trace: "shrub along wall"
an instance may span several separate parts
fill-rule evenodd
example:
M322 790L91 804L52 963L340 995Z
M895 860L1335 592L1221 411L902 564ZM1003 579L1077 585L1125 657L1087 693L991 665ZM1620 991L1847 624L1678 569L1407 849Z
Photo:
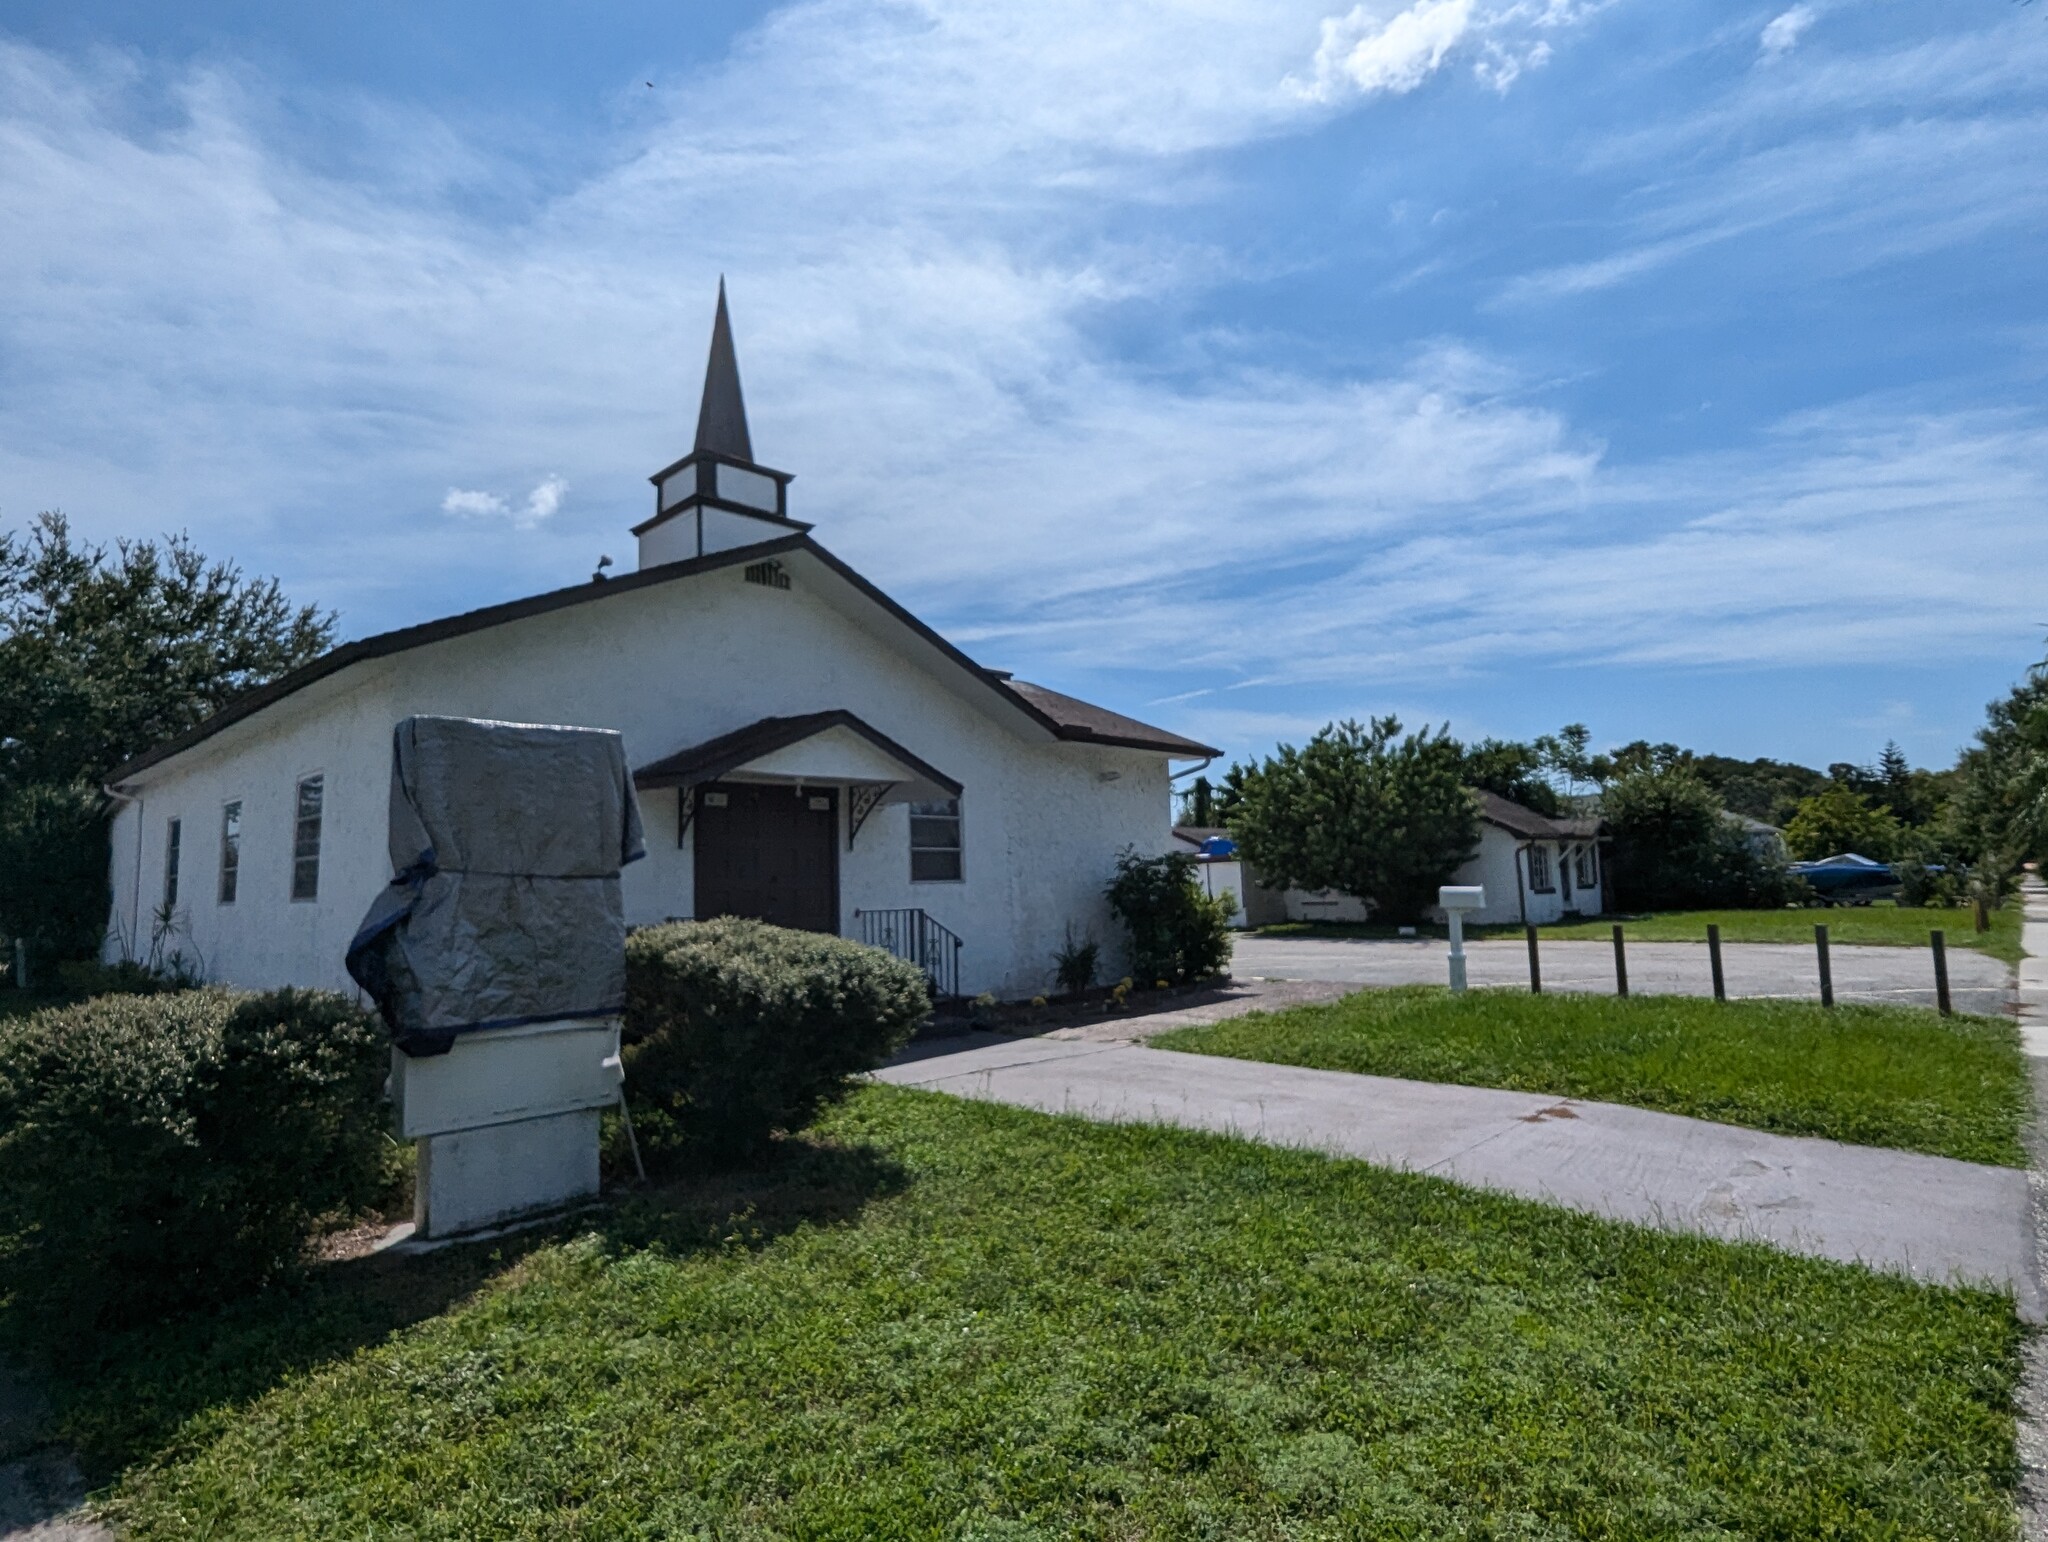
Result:
M31 1349L60 1358L75 1336L227 1299L294 1271L308 1239L327 1217L364 1208L376 1198L384 1175L388 1037L374 1019L333 994L289 990L246 996L204 989L151 996L107 996L0 1024L0 1296L8 1296L7 1326Z
M829 936L732 918L708 921L671 923L634 932L627 941L627 1089L635 1104L658 1111L677 1143L697 1154L728 1160L758 1150L775 1131L798 1129L850 1089L854 1075L877 1067L906 1042L932 1006L924 971L883 951Z

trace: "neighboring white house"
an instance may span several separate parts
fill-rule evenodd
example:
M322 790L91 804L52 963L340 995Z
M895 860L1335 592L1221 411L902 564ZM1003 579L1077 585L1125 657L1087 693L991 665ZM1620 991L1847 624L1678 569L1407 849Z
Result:
M1287 918L1281 896L1259 884L1256 874L1232 848L1227 854L1214 854L1211 849L1217 841L1230 842L1228 831L1220 827L1176 825L1171 831L1177 848L1196 856L1198 880L1210 896L1227 895L1232 903L1228 924L1235 929L1247 929Z
M1569 915L1599 915L1604 907L1604 879L1598 819L1552 819L1488 791L1473 790L1480 817L1479 850L1449 881L1461 885L1484 885L1488 905L1465 916L1473 924L1548 924ZM1372 908L1366 899L1338 891L1289 889L1284 896L1288 920L1354 922L1368 920ZM1431 918L1441 923L1442 913L1432 908Z
M1485 886L1487 903L1483 909L1465 913L1468 924L1548 924L1570 916L1598 916L1604 908L1604 875L1600 845L1600 822L1593 818L1550 818L1488 791L1474 790L1481 817L1479 852L1450 880L1456 884ZM1432 910L1432 918L1441 921L1442 913Z
M109 959L178 949L212 979L251 987L289 983L352 990L341 961L357 921L392 876L386 846L392 728L409 714L436 714L614 728L622 733L640 797L650 855L623 874L628 923L732 913L924 950L950 989L1018 995L1044 989L1066 929L1117 938L1102 895L1120 848L1170 849L1170 762L1214 757L1213 748L977 665L814 541L787 512L788 476L753 462L722 289L694 450L655 476L655 515L638 527L639 570L348 643L115 770Z

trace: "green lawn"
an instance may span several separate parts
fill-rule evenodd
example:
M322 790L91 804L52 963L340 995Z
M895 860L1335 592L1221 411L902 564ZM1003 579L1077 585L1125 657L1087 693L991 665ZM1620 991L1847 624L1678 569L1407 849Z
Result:
M2016 903L1993 913L1990 931L1976 933L1970 910L1907 907L1880 903L1857 907L1670 912L1634 917L1613 916L1539 927L1543 939L1607 941L1617 921L1634 940L1704 942L1709 923L1721 925L1723 941L1812 944L1815 924L1827 924L1833 943L1927 947L1931 930L1943 929L1948 946L1979 949L2014 965L2021 959L2021 912ZM1393 938L1398 930L1389 924L1301 922L1268 925L1259 929L1259 935ZM1470 936L1522 936L1520 926L1468 927ZM1423 926L1421 935L1443 937L1443 927Z
M1923 1151L1979 1162L2026 1166L2020 1135L2030 1094L2016 1027L2006 1019L1960 1015L1946 1019L1921 1009L1760 1001L1720 1003L1689 997L1608 997L1477 989L1457 998L1438 986L1364 991L1339 1001L1176 1030L1151 1040L1156 1047L1323 1068L1599 1099L1787 1133Z
M70 1393L63 1416L100 1471L123 1466L112 1509L130 1539L477 1538L1282 1538L2015 1537L2014 1395L2022 1333L2008 1299L1598 1220L1421 1177L1185 1131L1096 1125L890 1088L869 1088L768 1171L660 1192L605 1213L591 1233L336 1266L298 1296L111 1346L103 1377Z

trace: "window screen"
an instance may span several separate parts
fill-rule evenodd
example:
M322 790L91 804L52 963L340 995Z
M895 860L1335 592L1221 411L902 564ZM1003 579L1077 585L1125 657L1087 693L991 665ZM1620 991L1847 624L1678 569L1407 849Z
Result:
M181 819L171 818L167 824L163 901L166 910L174 908L178 902L181 855Z
M1590 887L1597 886L1599 879L1595 849L1591 844L1580 848L1576 860L1576 877L1580 887Z
M1528 850L1529 881L1531 889L1537 891L1548 891L1552 886L1550 853L1547 847L1533 846Z
M318 892L323 796L323 777L311 776L297 783L291 898L295 900L316 900Z
M242 804L237 800L225 804L223 808L220 838L218 899L221 904L235 903L238 891L239 847Z
M954 881L962 878L962 833L958 799L910 804L911 877L913 881Z

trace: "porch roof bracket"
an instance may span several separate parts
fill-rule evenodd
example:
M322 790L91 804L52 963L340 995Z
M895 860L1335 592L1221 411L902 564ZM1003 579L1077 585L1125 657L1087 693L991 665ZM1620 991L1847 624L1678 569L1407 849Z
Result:
M683 845L693 818L696 806L696 784L686 783L678 786L678 835L677 844L679 849Z
M847 848L849 852L853 849L856 836L873 810L881 804L889 792L896 784L892 782L863 782L850 784L848 791L848 815Z

